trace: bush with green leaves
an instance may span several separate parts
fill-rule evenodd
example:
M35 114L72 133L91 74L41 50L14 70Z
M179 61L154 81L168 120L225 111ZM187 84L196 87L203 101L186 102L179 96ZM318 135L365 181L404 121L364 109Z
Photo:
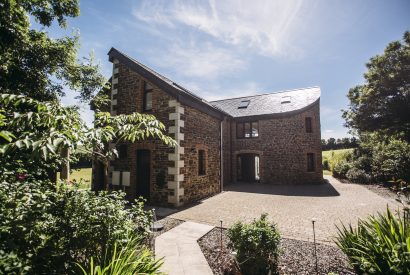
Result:
M270 223L267 219L267 214L263 214L259 219L247 224L240 222L235 223L228 231L228 236L231 242L231 246L237 254L236 256L241 268L242 274L269 274L269 272L275 272L277 268L279 252L279 243L281 238L277 227L274 223Z
M120 241L116 242L112 248L111 246L112 251L107 250L104 259L99 266L95 261L93 256L91 259L88 267L85 267L80 264L78 264L84 275L123 275L146 274L161 274L159 269L162 265L162 260L156 260L149 249L141 246L141 239L130 236L130 240L125 244Z
M371 176L364 171L364 170L356 168L357 167L351 167L346 174L346 177L349 181L359 183L364 183L364 184L372 182L371 181Z
M346 161L340 161L336 163L332 170L332 173L334 177L341 178L346 178L347 173L352 167L350 163Z
M398 178L410 182L410 145L408 142L395 139L393 139L388 142L381 142L377 144L374 148L373 152L372 171L374 175L378 180L383 181L387 181L393 178Z
M351 225L338 227L338 235L336 241L337 246L345 253L350 263L358 274L378 274L382 275L395 274L410 274L410 236L409 217L404 220L399 213L396 217L388 208L387 213L371 216L365 220L360 220L356 229Z
M81 190L63 185L58 185L45 181L28 181L24 179L20 181L10 182L0 181L0 273L15 274L23 274L27 273L36 274L42 273L53 274L72 274L79 271L76 262L87 265L93 256L94 263L100 264L106 256L106 251L112 251L116 243L120 241L126 244L132 235L142 238L147 234L152 215L143 210L143 202L140 201L126 208L127 202L124 198L125 194L114 192L110 193L106 192L95 193L87 190Z

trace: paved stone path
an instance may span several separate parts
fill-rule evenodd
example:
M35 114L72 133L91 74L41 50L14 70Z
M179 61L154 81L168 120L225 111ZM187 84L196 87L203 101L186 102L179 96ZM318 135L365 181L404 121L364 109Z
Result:
M155 253L157 258L161 258L164 257L164 264L160 270L170 275L197 274L212 275L213 273L208 264L197 242L197 240L211 230L213 226L191 222L188 221L162 234L155 239Z
M337 233L336 224L357 223L358 218L364 218L379 211L385 211L388 204L391 209L397 209L398 205L393 199L387 199L382 197L362 186L355 184L344 184L327 175L328 184L303 186L248 184L233 184L226 187L225 192L204 200L194 206L171 215L170 217L218 226L220 220L223 220L223 226L228 227L238 220L249 222L258 217L263 213L268 213L268 217L278 224L282 236L292 238L312 241L312 218L316 219L316 236L319 241L330 242Z

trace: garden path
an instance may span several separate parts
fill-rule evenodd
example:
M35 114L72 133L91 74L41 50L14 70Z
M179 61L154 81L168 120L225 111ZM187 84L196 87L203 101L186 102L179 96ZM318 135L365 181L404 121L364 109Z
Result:
M162 234L155 239L155 248L156 258L164 258L164 264L160 270L170 275L197 274L212 275L213 273L208 264L197 242L197 240L211 230L213 226L187 221Z

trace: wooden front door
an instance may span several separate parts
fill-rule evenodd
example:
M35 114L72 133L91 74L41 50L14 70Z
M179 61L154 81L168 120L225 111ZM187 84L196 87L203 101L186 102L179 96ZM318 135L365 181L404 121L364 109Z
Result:
M248 182L254 182L255 180L255 156L251 154L245 154L241 156L242 158L242 177L243 181Z
M141 149L143 150L137 150L136 155L137 153L136 159L137 163L136 164L136 170L137 168L136 175L136 187L137 192L136 196L138 197L142 196L143 197L149 202L150 196L150 177L151 155L149 150Z

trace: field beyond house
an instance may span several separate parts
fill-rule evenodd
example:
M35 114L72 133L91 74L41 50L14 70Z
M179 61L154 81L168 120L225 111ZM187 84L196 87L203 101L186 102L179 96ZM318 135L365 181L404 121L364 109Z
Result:
M74 182L80 183L80 189L89 189L91 188L92 168L83 168L79 169L72 169L71 171L69 180L72 181L76 181ZM60 177L60 173L58 173L57 176L58 179Z
M345 155L350 153L353 152L354 149L350 148L348 149L342 149L334 150L322 151L322 164L327 160L329 164L330 168L333 167L334 164L343 159L344 159ZM323 174L326 175L332 175L332 171L323 169Z

